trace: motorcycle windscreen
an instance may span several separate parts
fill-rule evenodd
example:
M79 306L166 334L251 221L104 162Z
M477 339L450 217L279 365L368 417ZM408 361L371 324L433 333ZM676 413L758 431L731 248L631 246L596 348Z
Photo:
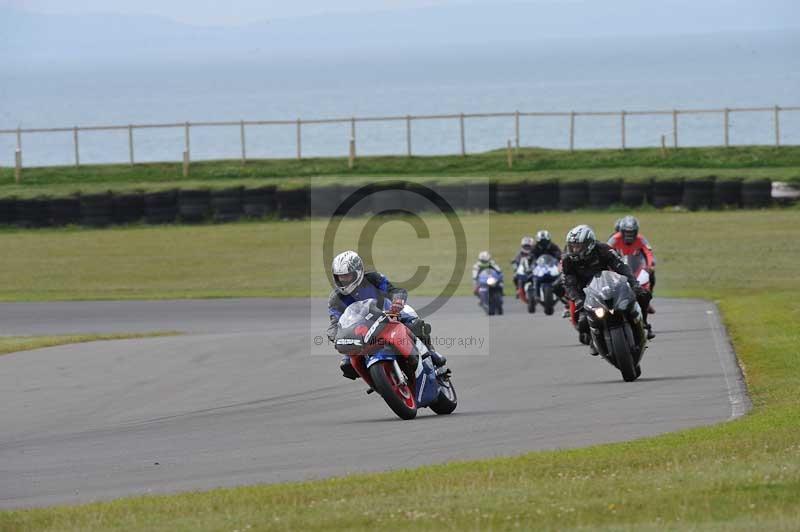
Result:
M366 316L370 313L369 309L371 304L375 305L376 301L375 299L368 299L355 302L348 306L344 313L340 316L339 321L340 327L345 328L351 327L360 322L365 320Z
M478 279L480 284L485 285L489 284L489 279L493 278L498 282L502 280L502 275L497 272L493 269L489 268L491 269L486 269L480 272Z
M635 300L633 292L629 285L625 277L614 272L606 270L596 275L590 283L584 290L586 297L586 305L592 308L603 307L621 310L626 310Z

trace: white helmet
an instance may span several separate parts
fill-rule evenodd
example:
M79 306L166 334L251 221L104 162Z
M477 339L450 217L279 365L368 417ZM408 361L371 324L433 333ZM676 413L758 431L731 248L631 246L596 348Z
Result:
M534 239L529 236L525 236L521 239L520 246L520 251L527 255L533 250L534 243Z
M344 295L350 294L359 286L363 279L364 275L364 267L363 262L359 255L354 251L345 251L334 258L332 264L332 273L337 292Z
M487 251L481 251L478 256L478 260L480 263L487 264L492 260L492 258L491 254Z

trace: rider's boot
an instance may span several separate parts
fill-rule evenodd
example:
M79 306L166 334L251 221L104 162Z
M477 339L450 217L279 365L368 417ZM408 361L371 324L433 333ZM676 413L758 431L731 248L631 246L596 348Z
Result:
M589 347L589 354L592 356L598 356L599 352L595 346L594 342L590 340Z
M344 356L340 363L340 368L343 374L343 377L347 378L351 380L356 380L359 376L355 369L350 362L350 357Z
M647 339L650 340L654 339L656 335L654 334L652 330L652 326L648 323L647 324L646 322L645 327L647 334Z

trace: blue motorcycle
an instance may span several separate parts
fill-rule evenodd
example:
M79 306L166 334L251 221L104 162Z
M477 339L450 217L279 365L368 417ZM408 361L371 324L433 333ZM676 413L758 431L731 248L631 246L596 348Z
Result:
M481 271L478 275L478 294L480 305L488 315L503 315L503 273L492 268L488 268Z
M528 294L528 298L529 312L534 312L537 303L542 306L546 315L553 315L557 299L553 291L554 285L560 275L559 262L555 257L545 254L537 258L532 270L532 275L531 290Z

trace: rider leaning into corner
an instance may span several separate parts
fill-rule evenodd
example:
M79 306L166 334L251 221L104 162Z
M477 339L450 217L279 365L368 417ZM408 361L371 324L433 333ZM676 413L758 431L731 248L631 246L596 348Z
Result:
M431 347L430 325L423 321L410 306L406 305L408 294L406 290L395 286L383 274L376 272L365 272L363 261L355 251L345 251L334 258L332 265L332 272L335 288L329 297L328 308L330 323L327 332L327 337L331 342L335 341L338 328L338 320L350 304L368 299L375 299L379 307L399 316L399 320L408 326L412 333L423 342L428 349L433 363L437 368L445 365L446 359ZM359 376L350 363L349 357L344 356L340 365L344 377L354 380Z
M562 261L562 269L565 288L567 296L575 305L574 315L582 342L590 345L591 354L596 355L596 350L588 339L588 320L583 308L584 296L583 290L591 281L595 275L605 270L611 270L627 278L629 284L636 295L637 301L642 309L646 309L652 296L639 285L630 268L622 261L617 253L608 245L604 243L597 242L594 231L587 225L579 225L570 230L567 236L565 255ZM649 340L655 337L647 320L647 315L644 311L642 315Z
M549 231L542 229L537 232L535 239L529 236L523 237L521 241L520 250L511 262L515 271L523 258L529 258L531 263L535 263L538 258L543 255L549 255L560 261L562 257L562 252L558 245L553 242ZM517 292L517 298L522 298L522 288L519 284L519 278L515 276L514 281ZM563 297L563 290L559 279L554 287L557 297Z
M637 253L642 253L645 257L647 268L650 278L650 291L652 296L656 282L655 273L656 260L651 246L647 239L639 232L639 222L634 216L628 215L618 220L615 226L615 233L608 239L608 245L614 249L622 255L633 255ZM656 313L651 303L647 308L647 312L651 314Z

